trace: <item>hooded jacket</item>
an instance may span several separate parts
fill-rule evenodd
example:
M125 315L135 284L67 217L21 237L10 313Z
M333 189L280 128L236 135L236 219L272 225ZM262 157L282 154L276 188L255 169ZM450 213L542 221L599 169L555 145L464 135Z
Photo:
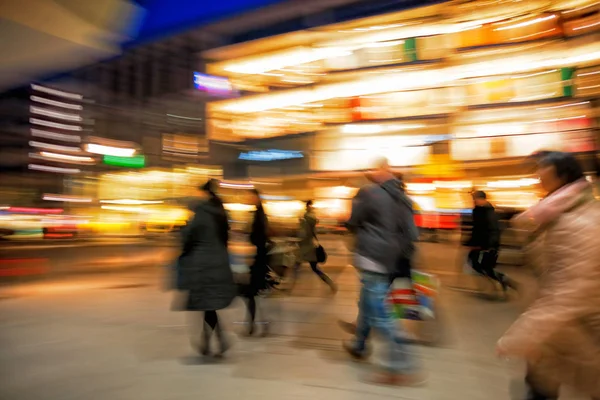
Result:
M355 250L356 254L380 267L380 272L394 275L398 258L408 256L413 250L417 235L414 220L412 203L400 188L399 180L391 179L380 185L369 185L361 188L353 200L351 218L347 223L348 229L356 234L356 243ZM379 272L372 268L368 269L373 272Z

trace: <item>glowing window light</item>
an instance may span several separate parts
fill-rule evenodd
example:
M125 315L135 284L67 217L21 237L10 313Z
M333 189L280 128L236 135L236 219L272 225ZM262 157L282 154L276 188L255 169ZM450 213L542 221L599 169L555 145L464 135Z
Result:
M443 189L468 189L473 187L473 183L469 181L436 181L433 183L436 188Z
M136 213L149 213L148 209L143 208L133 207L125 207L108 205L105 205L101 206L101 209L115 211L120 211Z
M539 179L527 178L516 180L501 180L493 182L488 182L486 186L489 188L516 188L527 187L536 185L540 183Z
M59 214L63 213L64 209L57 209L39 208L17 207L8 207L7 211L15 213L32 214Z
M61 141L80 143L81 141L81 136L77 135L73 135L51 132L32 128L31 131L32 136L43 138L56 140Z
M298 48L277 54L263 57L257 60L233 64L224 67L225 71L243 74L260 74L271 71L278 70L288 67L314 62L328 58L348 56L353 53L346 48L341 48L329 47L327 48L312 49L310 48Z
M109 155L105 155L103 158L103 162L108 165L130 168L141 168L145 167L146 163L145 156L141 155L130 157L119 156Z
M430 192L435 191L436 188L434 184L420 183L407 183L406 185L406 189L410 192Z
M94 159L90 157L84 156L77 156L62 154L47 152L43 151L39 154L43 156L43 157L52 159L68 161L79 162L89 163L90 162L94 162Z
M28 167L29 169L34 170L49 172L61 173L68 174L74 174L79 173L82 171L80 169L70 168L53 167L49 166L34 164L29 164Z
M36 141L30 141L29 144L32 147L41 148L43 149L56 151L74 153L80 153L82 152L81 148L72 146L66 146L50 144Z
M93 199L89 198L80 197L72 196L68 196L56 194L45 194L42 198L43 200L48 201L66 202L81 203L91 203Z
M136 152L136 150L132 148L121 148L117 147L94 144L91 143L86 146L86 150L90 153L98 154L107 156L124 157L132 157Z
M31 124L44 126L52 128L67 130L76 131L82 131L82 127L78 126L63 124L49 121L43 120L36 118L30 118L30 122Z
M32 101L61 108L64 108L74 110L82 110L83 108L81 105L73 104L66 103L54 100L48 99L38 96L33 95L29 97Z
M82 117L78 115L58 112L50 110L48 110L33 106L30 107L30 112L34 114L42 115L47 116L54 118L80 122L82 121Z
M224 203L224 208L229 211L250 212L255 210L257 208L254 206L245 204L237 203L226 203L225 205Z
M117 200L102 200L99 202L106 204L128 205L140 205L157 204L161 204L165 202L159 200L155 201L149 200L143 200L123 199L119 199Z
M254 185L250 184L244 184L230 183L222 182L221 181L220 186L225 188L240 189L253 189L254 187Z
M532 20L526 21L512 25L502 27L498 28L495 28L494 31L500 31L525 27L549 20L556 19L557 15L553 14L548 16L544 17L537 18Z
M35 84L31 84L32 89L37 91L46 93L60 97L63 97L72 99L76 99L80 100L83 99L83 96L79 94L71 93L42 86Z
M351 124L342 126L342 132L349 134L373 134L382 132L383 128L379 125L364 125Z

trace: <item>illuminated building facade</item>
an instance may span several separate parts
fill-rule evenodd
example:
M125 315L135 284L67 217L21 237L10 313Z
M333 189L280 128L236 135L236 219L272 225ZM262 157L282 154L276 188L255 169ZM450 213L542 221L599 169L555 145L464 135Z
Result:
M408 187L417 195L435 194L435 207L461 207L469 204L467 192L474 186L484 187L497 194L497 201L510 206L524 206L535 201L535 195L527 192L537 183L526 179L532 168L523 161L536 150L553 149L593 156L597 148L597 117L600 92L600 3L590 0L492 0L464 1L456 0L394 12L287 33L204 52L208 74L226 77L243 95L239 98L210 102L207 111L209 139L241 144L248 139L264 140L306 133L314 135L309 151L310 167L304 181L327 176L341 176L367 168L369 160L376 155L386 155L393 166L405 172L415 184L422 183L422 187Z

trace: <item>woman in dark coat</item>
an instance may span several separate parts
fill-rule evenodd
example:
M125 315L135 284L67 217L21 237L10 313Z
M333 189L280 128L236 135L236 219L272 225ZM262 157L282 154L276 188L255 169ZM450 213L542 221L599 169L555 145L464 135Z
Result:
M184 310L191 311L204 311L204 326L199 351L202 355L208 355L210 351L210 338L215 331L220 343L220 349L217 355L223 355L228 348L216 311L228 307L236 295L236 291L232 271L230 267L228 251L228 236L229 226L226 212L221 201L215 193L218 182L211 180L201 188L200 200L194 208L195 215L182 232L183 249L178 261L179 274L178 285L180 290L186 291L188 295Z
M256 253L254 261L250 269L250 283L247 294L249 318L250 317L248 334L253 336L255 328L256 308L256 296L267 287L267 278L268 270L267 265L268 261L267 257L268 227L268 221L258 190L254 189L251 194L256 208L252 225L250 237L250 242L256 247Z

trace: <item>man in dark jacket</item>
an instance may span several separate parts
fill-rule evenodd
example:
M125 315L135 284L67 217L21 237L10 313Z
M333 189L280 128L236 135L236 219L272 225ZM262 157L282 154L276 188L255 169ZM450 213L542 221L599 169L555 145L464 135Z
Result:
M475 206L472 213L472 229L470 237L465 244L470 250L468 255L472 268L480 274L488 277L500 283L505 292L511 285L510 281L506 278L504 274L495 271L498 257L498 252L500 245L500 231L498 217L494 207L488 202L486 193L482 191L476 191L473 195L474 204Z
M387 384L405 384L414 383L415 377L412 357L407 353L404 340L398 331L397 325L386 304L391 279L396 275L397 260L403 255L411 254L414 244L414 223L411 203L405 197L398 182L390 171L387 159L381 158L376 161L375 168L366 175L374 183L362 188L353 200L351 217L347 224L349 229L356 234L356 243L354 264L360 273L362 285L359 304L359 315L355 337L352 342L343 344L345 348L354 358L364 358L366 354L366 341L372 328L377 329L389 345L389 368L371 379L372 383Z

